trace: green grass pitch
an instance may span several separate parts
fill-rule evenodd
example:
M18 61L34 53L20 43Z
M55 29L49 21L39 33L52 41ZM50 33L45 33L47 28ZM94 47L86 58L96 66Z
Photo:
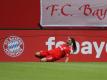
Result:
M98 62L94 63L77 63L73 62L69 63L46 63L33 62L29 63L0 63L0 80L107 80L107 63L102 63Z

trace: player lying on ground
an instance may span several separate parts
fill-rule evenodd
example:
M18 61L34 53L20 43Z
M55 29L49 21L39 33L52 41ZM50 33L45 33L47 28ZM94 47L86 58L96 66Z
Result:
M64 57L66 58L65 61L66 62L68 62L69 58L69 55L74 52L76 51L76 44L75 39L74 39L70 37L68 37L68 39L66 43L62 45L61 45L57 48L47 51L43 51L37 52L35 54L36 57L40 58L40 61L43 62L52 62L60 59Z

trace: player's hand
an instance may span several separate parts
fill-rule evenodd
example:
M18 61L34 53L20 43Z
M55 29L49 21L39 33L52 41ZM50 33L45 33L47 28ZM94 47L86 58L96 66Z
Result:
M68 62L69 61L69 57L66 57L65 62Z

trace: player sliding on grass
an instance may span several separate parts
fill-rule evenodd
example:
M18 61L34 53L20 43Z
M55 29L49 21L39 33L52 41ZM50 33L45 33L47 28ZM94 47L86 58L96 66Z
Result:
M61 45L57 48L47 51L43 51L37 52L35 54L36 57L40 58L40 61L43 62L52 62L60 59L64 57L66 58L65 61L66 62L68 62L69 58L69 55L74 52L75 52L77 48L76 49L76 44L75 39L74 39L70 37L68 37L68 39L66 43L62 45Z

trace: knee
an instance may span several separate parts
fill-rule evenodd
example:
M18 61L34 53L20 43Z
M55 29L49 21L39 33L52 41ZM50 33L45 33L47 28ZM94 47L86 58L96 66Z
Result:
M36 52L35 54L36 56L40 56L40 52Z
M42 58L41 61L42 62L47 62L47 59L46 58Z

